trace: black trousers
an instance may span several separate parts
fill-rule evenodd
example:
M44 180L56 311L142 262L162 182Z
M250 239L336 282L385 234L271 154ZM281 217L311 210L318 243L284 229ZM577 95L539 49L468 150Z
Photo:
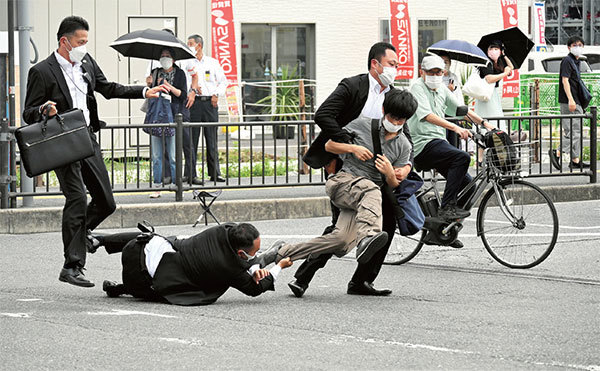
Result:
M456 203L458 194L472 179L468 172L468 168L470 164L470 154L453 146L445 140L441 139L434 139L425 145L424 149L414 159L417 170L421 171L435 169L447 180L442 199L442 207L450 203Z
M371 283L375 280L379 273L393 239L396 228L396 219L390 204L382 200L382 211L383 217L382 230L388 232L388 240L385 246L374 255L368 262L358 265L351 279L354 283L360 283L365 281ZM297 270L295 274L295 278L300 284L307 285L312 279L318 270L324 267L333 254L325 254L314 258L310 258L304 261ZM335 206L331 203L333 216L332 223L335 224L339 215L339 210L334 210ZM324 234L330 233L333 229L333 224L325 229Z
M198 149L201 127L192 127L187 134L187 140L184 134L184 141L183 145L186 162L184 171L184 175L192 178L197 176L196 171L196 166ZM212 126L203 128L207 156L206 161L208 173L210 178L214 178L221 175L219 165L217 137L217 126ZM218 122L218 107L214 107L210 100L201 101L198 97L190 109L190 122Z
M86 243L86 233L87 229L93 230L104 220L115 211L116 207L107 170L103 160L99 144L94 133L90 133L94 150L94 155L90 157L55 170L61 189L66 200L63 210L62 225L62 237L64 248L64 268L85 267L87 250ZM86 187L90 194L91 202L87 203Z

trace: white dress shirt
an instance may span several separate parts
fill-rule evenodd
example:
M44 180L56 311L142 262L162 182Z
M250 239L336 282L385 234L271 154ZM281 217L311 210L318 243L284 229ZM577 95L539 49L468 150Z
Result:
M54 53L65 78L73 104L73 108L78 108L82 110L87 124L90 125L90 115L87 103L87 96L88 86L87 82L84 78L84 73L81 66L83 65L79 62L72 64L55 51Z
M200 90L200 95L203 96L213 96L211 95L223 96L228 85L228 81L221 66L216 59L204 55L200 61L196 59L197 63L195 68L198 74L198 83Z
M145 246L144 251L146 256L145 261L148 272L153 279L155 274L155 273L158 266L164 254L168 252L175 252L170 242L163 237L159 236L154 236Z
M382 109L385 95L390 89L389 85L381 92L381 86L370 73L368 73L369 83L369 88L368 97L366 102L361 112L361 115L368 117L372 119L380 119L383 117L383 113Z

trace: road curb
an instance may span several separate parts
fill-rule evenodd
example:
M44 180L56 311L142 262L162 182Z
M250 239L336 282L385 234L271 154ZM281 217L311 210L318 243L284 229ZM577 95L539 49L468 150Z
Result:
M258 200L243 200L217 201L212 205L211 210L221 222L228 221L234 222L285 219L294 219L331 216L328 197L305 197L297 198ZM117 206L117 210L97 228L104 229L133 228L142 220L147 220L154 225L175 225L194 224L202 210L198 203L187 202L183 203L174 202L158 204L154 203L132 204L124 204ZM45 208L31 208L9 209L0 210L0 234L19 234L61 231L62 207L47 207ZM600 184L586 184L582 185L550 186L541 187L551 198L555 202L568 202L600 199ZM208 222L213 222L212 217Z

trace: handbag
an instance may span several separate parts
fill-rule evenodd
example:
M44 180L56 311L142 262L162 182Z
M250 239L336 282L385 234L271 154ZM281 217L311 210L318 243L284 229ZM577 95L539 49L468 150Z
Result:
M417 233L424 226L425 217L421 209L415 194L421 187L424 183L420 176L412 171L408 174L407 178L400 182L399 186L392 190L387 183L382 173L383 186L381 188L382 195L392 206L400 234L405 236ZM371 122L371 130L374 152L375 155L382 154L381 144L379 134L379 120L373 119Z
M486 102L490 100L492 96L495 86L495 84L489 84L486 80L481 78L477 69L469 76L466 82L462 88L462 92L467 95L476 99Z
M94 149L82 109L72 109L49 118L46 114L42 121L33 124L20 127L14 132L20 152L21 161L28 177L33 177L84 159L94 155Z
M579 83L579 90L581 101L581 108L585 110L589 105L592 99L592 95L587 87L580 77L578 81Z
M171 107L171 98L169 94L160 93L158 98L151 99L148 104L148 110L145 117L144 124L172 123L174 120ZM144 127L142 130L146 133L156 136L162 136L164 130L164 135L169 137L175 135L175 131L174 128L164 127Z

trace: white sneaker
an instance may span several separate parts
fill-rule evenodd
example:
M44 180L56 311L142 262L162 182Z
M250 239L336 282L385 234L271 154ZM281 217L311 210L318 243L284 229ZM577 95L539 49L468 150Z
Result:
M153 199L161 197L161 195L160 191L158 191L151 193L148 197Z

